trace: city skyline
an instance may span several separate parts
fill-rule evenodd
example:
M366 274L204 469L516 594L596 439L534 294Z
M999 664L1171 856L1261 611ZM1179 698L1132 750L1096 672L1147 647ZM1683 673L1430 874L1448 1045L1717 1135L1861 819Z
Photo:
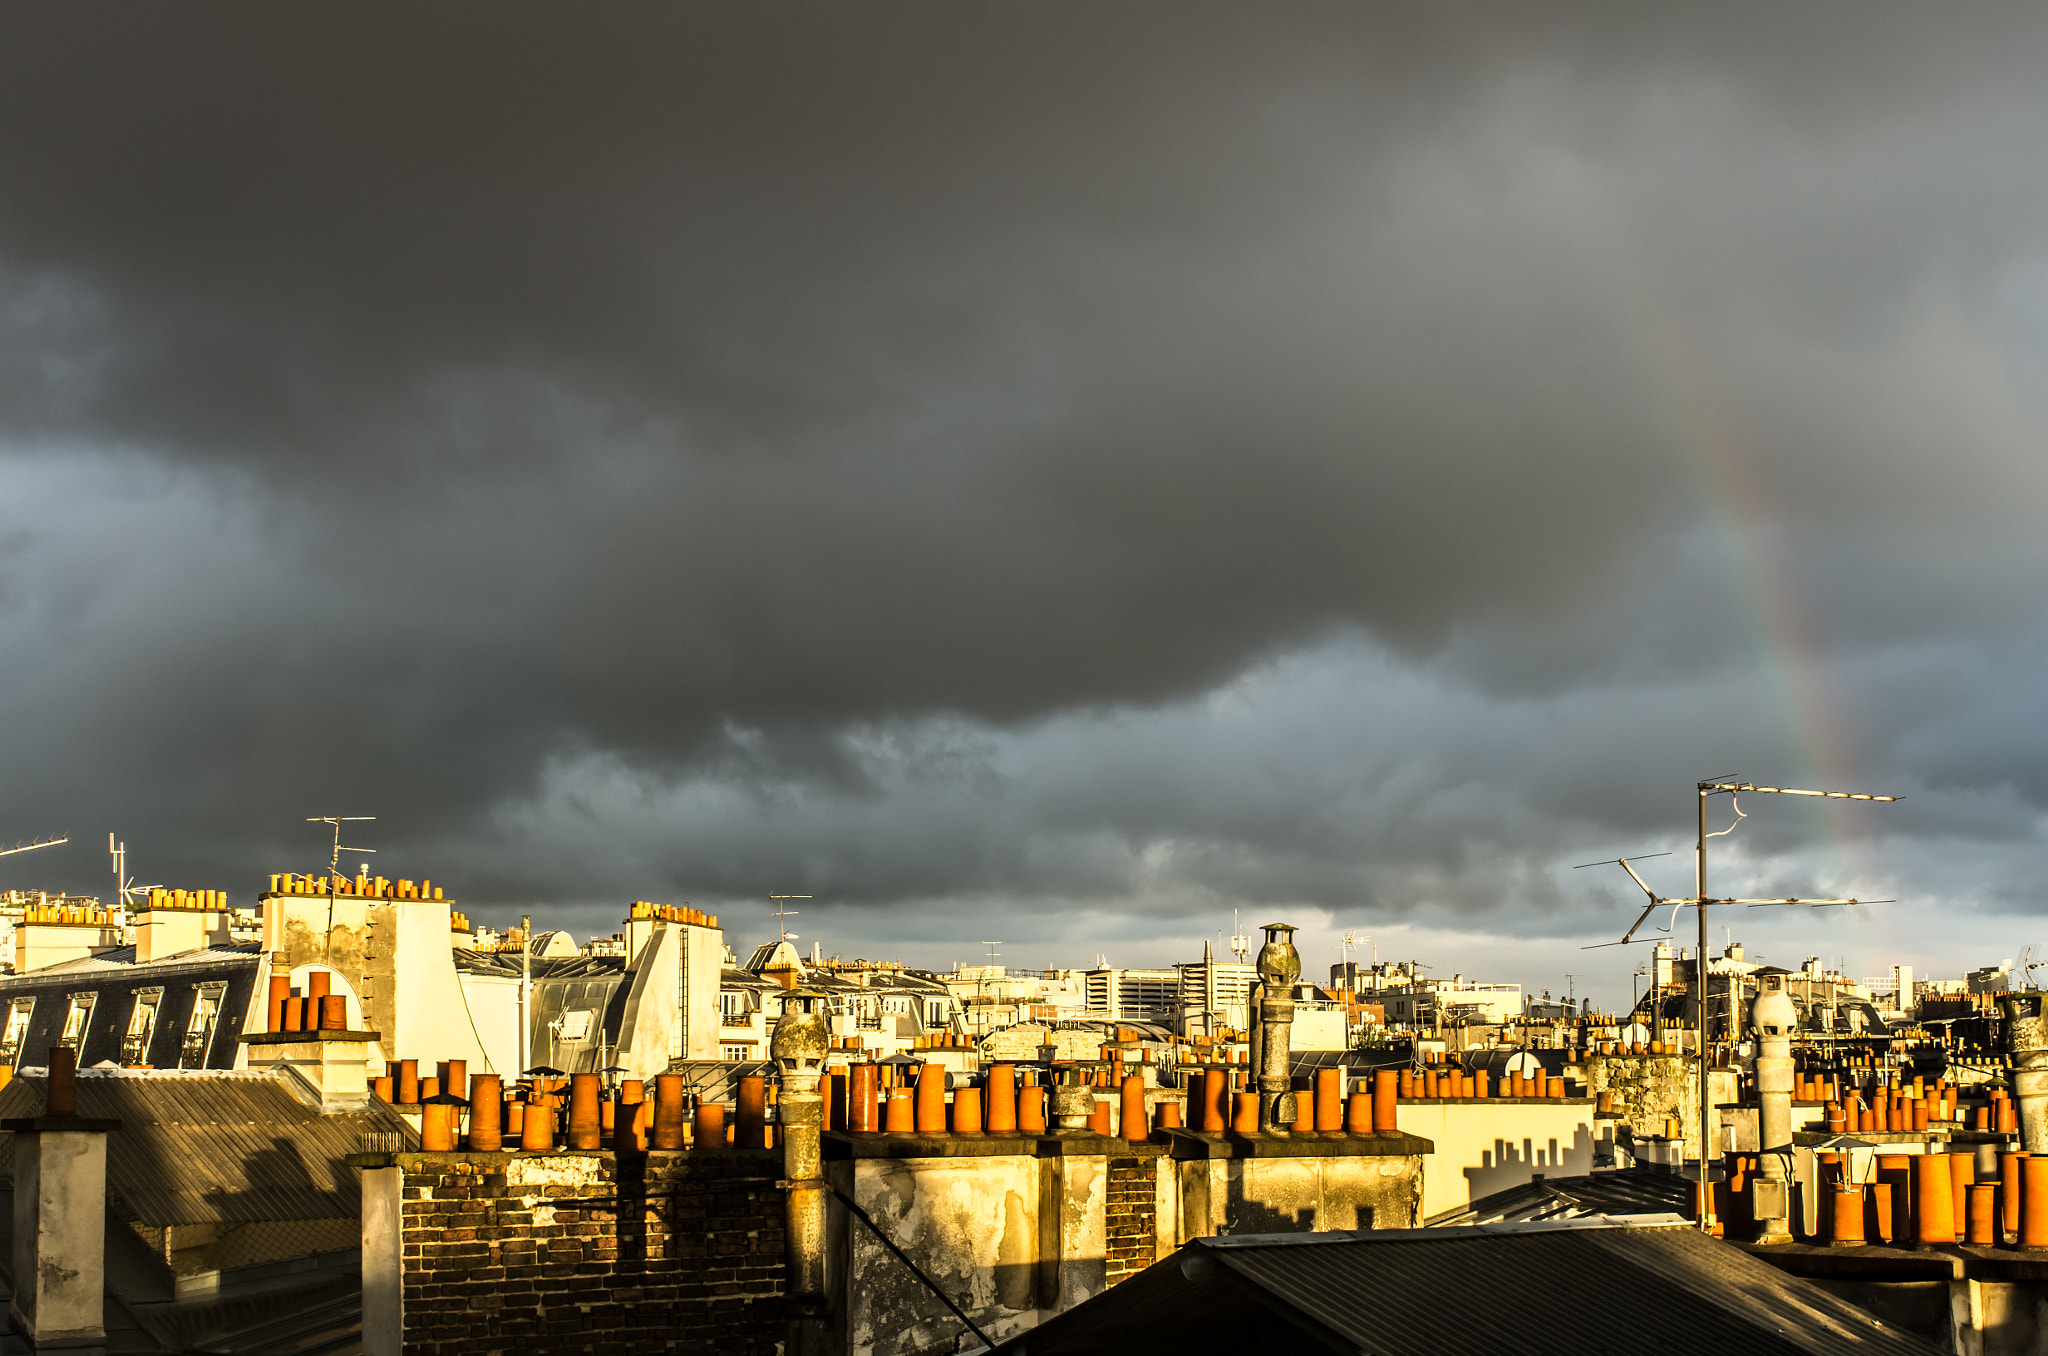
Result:
M0 886L101 891L95 843L115 830L145 879L236 892L327 855L307 815L369 814L378 868L459 882L474 916L499 922L525 907L584 932L633 898L691 899L733 913L774 890L820 901L809 919L854 951L954 959L1012 933L1047 959L1100 951L1166 959L1233 909L1330 933L1462 938L1473 969L1555 989L1585 945L1618 936L1636 910L1627 883L1571 870L1581 861L1671 850L1659 888L1681 889L1697 778L1727 774L1904 796L1900 805L1754 806L1735 836L1716 841L1714 888L1898 900L1794 917L1733 910L1726 923L1772 959L1849 953L1938 974L2017 956L2037 933L2048 767L2048 16L2026 9L1408 14L1300 7L344 16L197 5L175 15L11 14L0 117L0 840L69 831L74 843L0 865ZM1585 951L1590 982L1618 996L1630 965Z

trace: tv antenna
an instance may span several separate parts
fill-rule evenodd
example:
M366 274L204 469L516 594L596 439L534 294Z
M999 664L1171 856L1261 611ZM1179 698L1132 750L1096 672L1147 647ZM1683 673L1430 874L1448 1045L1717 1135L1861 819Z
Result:
M126 856L125 843L117 843L114 833L110 832L108 838L108 848L116 887L114 897L116 903L125 909L132 898L147 897L149 891L161 887L153 886L137 886L125 872Z
M1230 949L1239 963L1245 963L1250 955L1252 939L1241 931L1238 911L1233 909L1233 934L1229 940Z
M53 838L20 843L11 847L0 849L0 858L52 846L60 845L68 842L68 836L61 836Z
M1836 907L1895 901L1850 898L1830 899L1788 897L1782 899L1718 898L1706 894L1706 850L1707 839L1730 835L1748 815L1739 806L1739 794L1786 794L1812 798L1885 803L1898 802L1901 796L1769 786L1717 778L1695 782L1697 838L1695 857L1695 894L1690 897L1662 897L1651 890L1624 857L1585 865L1620 864L1649 899L1645 908L1620 941L1595 946L1628 944L1651 913L1663 904L1672 905L1671 923L1659 931L1672 931L1679 908L1694 906L1698 928L1694 973L1698 991L1697 1058L1699 1092L1698 1103L1700 1145L1699 1182L1705 1183L1712 1101L1708 1088L1707 1017L1707 960L1708 938L1707 907L1739 904L1751 907L1788 906ZM1726 794L1735 817L1726 828L1710 833L1705 829L1708 797ZM1704 1232L1714 1225L1712 1196L1702 1185L1697 1226Z
M2047 962L2031 962L2031 955L2034 948L2028 945L2023 952L2020 964L2024 985L2027 990L2031 990L2035 988L2033 972Z
M984 940L980 943L989 949L986 959L988 965L993 966L999 955L997 948L1001 945L1000 941Z
M330 860L330 896L333 891L332 878L338 875L338 864L340 855L345 852L368 854L374 854L374 849L352 847L344 845L340 842L343 824L354 822L374 822L375 816L328 816L324 817L309 817L306 821L326 824L334 827Z
M786 909L786 901L812 899L810 895L780 894L772 894L768 897L775 902L779 933L781 941L790 941L798 939L798 935L787 930L786 923L787 918L798 916L798 911Z

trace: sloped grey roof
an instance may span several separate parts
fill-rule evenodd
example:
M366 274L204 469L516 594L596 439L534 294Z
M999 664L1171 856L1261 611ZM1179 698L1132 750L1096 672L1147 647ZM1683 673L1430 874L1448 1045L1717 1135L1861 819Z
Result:
M531 959L531 976L536 979L578 978L626 972L626 958L615 955L578 955L569 956L548 956L534 955ZM480 952L456 947L451 954L457 970L471 973L516 978L523 972L519 952Z
M771 1061L717 1061L676 1059L663 1072L683 1076L686 1092L702 1101L736 1104L739 1079L749 1076L775 1077L775 1067Z
M995 1347L995 1352L1055 1356L1132 1351L1277 1350L1407 1356L1483 1351L1503 1356L1543 1356L1563 1350L1713 1356L1733 1352L1820 1356L1931 1356L1936 1349L1833 1294L1683 1225L1636 1225L1602 1220L1581 1223L1222 1237L1197 1240L1121 1284Z
M299 1100L287 1085L272 1074L224 1071L80 1073L77 1100L80 1116L120 1120L107 1148L109 1203L151 1228L182 1224L357 1218L361 1212L357 1176L343 1161L363 1148L364 1136L396 1136L395 1144L415 1145L418 1137L398 1114L374 1100L365 1112L323 1116ZM0 1088L0 1118L37 1116L44 1106L44 1078L27 1074ZM13 1135L0 1132L0 1161L11 1176Z

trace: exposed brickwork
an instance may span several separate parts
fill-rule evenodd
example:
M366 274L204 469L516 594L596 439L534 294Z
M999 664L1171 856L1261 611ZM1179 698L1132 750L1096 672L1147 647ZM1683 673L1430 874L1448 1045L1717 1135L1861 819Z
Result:
M1156 1257L1156 1187L1157 1155L1139 1157L1109 1157L1106 1198L1106 1285L1111 1286L1151 1265Z
M402 1156L405 1349L409 1356L631 1352L717 1352L724 1356L770 1356L782 1337L783 1197L774 1187L780 1155L736 1151L722 1154L656 1154L626 1159L624 1183L613 1154L407 1154Z

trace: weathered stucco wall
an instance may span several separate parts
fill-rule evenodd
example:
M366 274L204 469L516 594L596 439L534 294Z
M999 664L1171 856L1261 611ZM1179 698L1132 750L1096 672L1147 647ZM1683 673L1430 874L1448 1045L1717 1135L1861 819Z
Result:
M1002 1338L1103 1291L1108 1280L1111 1141L1092 1139L1051 1148L1052 1142L1018 1137L1015 1151L955 1156L838 1158L828 1164L827 1175L991 1337ZM904 1356L947 1348L964 1330L958 1319L848 1211L828 1211L829 1268L834 1278L835 1323L850 1356ZM1119 1152L1121 1178L1133 1177L1132 1161L1156 1162L1160 1150L1141 1146Z
M1345 1157L1191 1158L1176 1163L1179 1185L1178 1242L1214 1235L1413 1227L1421 1223L1422 1160L1418 1155Z
M1397 1104L1397 1128L1433 1141L1436 1150L1423 1158L1422 1220L1465 1208L1474 1200L1528 1182L1537 1172L1549 1177L1591 1172L1595 1137L1592 1099L1511 1098L1507 1099L1416 1099Z

